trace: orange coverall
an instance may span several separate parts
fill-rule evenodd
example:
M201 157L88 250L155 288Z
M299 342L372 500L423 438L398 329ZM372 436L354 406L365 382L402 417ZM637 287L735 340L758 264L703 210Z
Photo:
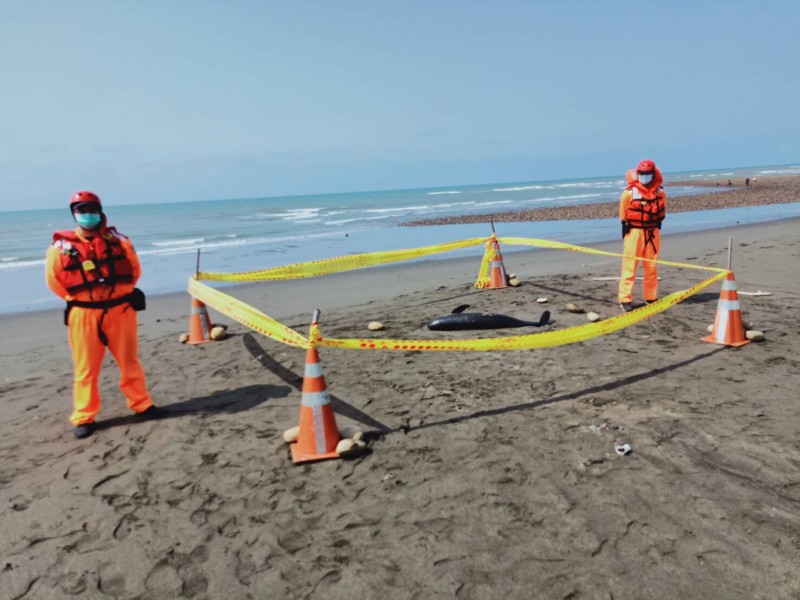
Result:
M120 369L119 387L126 398L128 407L138 414L154 404L147 389L145 375L138 357L138 326L136 313L129 304L124 303L107 309L74 307L69 311L68 326L68 337L74 362L73 409L70 420L74 426L94 421L101 407L101 400L98 383L106 347L101 341L98 331L102 318L102 330L108 341L108 347ZM49 288L63 300L93 301L108 300L125 296L132 291L141 274L141 266L131 242L123 236L120 240L133 270L133 282L118 282L113 288L109 285L95 286L90 297L89 290L81 290L70 296L61 279L63 272L61 257L62 250L54 244L48 249L46 259L46 281ZM79 238L86 240L75 230Z
M632 226L629 232L623 238L623 254L621 274L618 290L618 303L632 303L633 289L639 262L642 262L643 278L643 296L646 301L656 300L658 296L658 263L638 260L636 257L657 260L660 249L660 228L644 229ZM628 208L633 199L633 191L627 188L621 195L619 209L620 221L627 220ZM665 202L665 196L663 190L659 190L658 194ZM660 183L660 172L657 179L656 188Z

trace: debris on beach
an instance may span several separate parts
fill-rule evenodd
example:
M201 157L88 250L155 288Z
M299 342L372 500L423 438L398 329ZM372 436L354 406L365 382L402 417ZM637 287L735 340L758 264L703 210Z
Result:
M565 307L568 312L575 313L582 313L585 311L584 310L575 304L570 302L565 305Z
M381 322L377 321L371 321L367 326L368 330L373 331L380 331L385 329L385 327Z
M536 302L539 303L544 303L548 302L548 298L544 297L539 297L541 298L537 298Z
M631 453L632 452L632 448L629 444L625 443L620 445L615 446L615 450L618 455L623 456Z
M756 330L747 330L745 334L746 339L753 341L765 341L766 339L765 335L763 332Z
M519 287L520 285L520 281L516 278L510 278L508 282L509 286L514 287Z
M179 337L179 341L182 345L183 344L187 343L190 337L188 333L181 333Z
M587 314L587 319L591 322L596 322L600 320L601 318L599 314L594 312L590 312L588 313Z

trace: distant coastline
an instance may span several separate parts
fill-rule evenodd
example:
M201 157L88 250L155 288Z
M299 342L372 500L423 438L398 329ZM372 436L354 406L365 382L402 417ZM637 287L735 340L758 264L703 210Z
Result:
M671 181L664 184L667 189L667 212L673 213L712 210L737 207L767 205L800 202L800 176L795 175L760 177L750 179L750 185L746 185L745 178L727 178L684 181ZM484 223L491 217L497 222L551 221L601 219L616 218L618 214L618 201L590 204L539 208L474 215L466 215L425 219L402 223L401 226L421 226ZM708 191L686 196L669 198L669 186L687 186L709 188Z

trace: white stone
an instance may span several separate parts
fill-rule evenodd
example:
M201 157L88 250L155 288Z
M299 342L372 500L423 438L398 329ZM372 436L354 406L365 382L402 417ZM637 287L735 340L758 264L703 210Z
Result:
M594 312L591 312L587 313L587 319L591 322L595 322L600 320L600 315Z
M355 443L352 439L346 438L339 441L336 447L336 452L340 454L349 452L353 450Z
M299 436L299 426L295 426L283 432L283 438L286 443L291 443L296 442Z
M368 324L368 329L372 331L379 331L385 329L385 327L382 323L377 321L373 321Z

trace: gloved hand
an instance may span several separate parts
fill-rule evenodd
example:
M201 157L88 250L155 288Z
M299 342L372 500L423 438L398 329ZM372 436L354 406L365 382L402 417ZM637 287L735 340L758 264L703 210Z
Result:
M630 232L631 228L630 224L626 221L621 221L622 233L622 238L624 239L626 235Z

